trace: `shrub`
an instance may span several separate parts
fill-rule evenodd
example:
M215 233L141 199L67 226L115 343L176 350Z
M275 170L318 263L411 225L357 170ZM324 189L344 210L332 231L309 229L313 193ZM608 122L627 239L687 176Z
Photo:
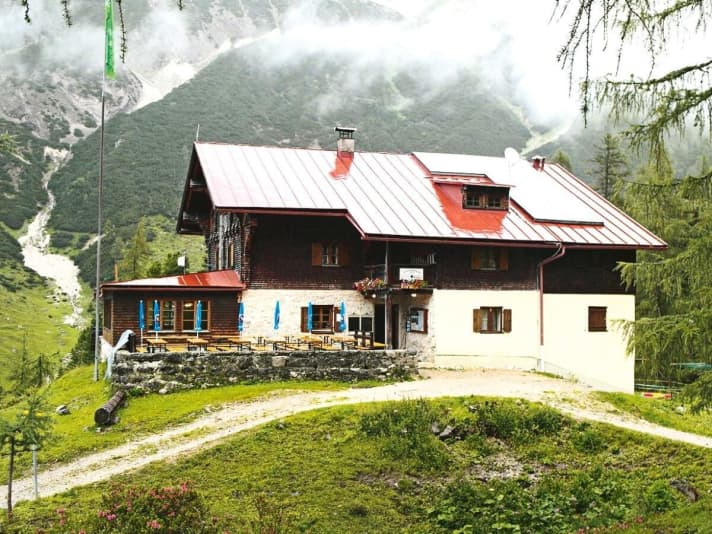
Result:
M572 441L576 449L581 452L590 453L596 453L600 452L606 448L606 444L604 438L596 431L589 428L586 424L582 424L577 432L572 437Z
M421 468L433 470L441 468L448 464L449 459L442 443L433 435L432 426L438 419L438 414L429 401L419 400L388 403L375 412L363 415L360 421L360 430L369 437L381 438L383 453L396 460L415 461Z
M102 508L92 522L91 533L120 533L129 532L137 534L159 532L175 532L185 533L214 531L207 508L202 498L187 481L175 487L143 488L130 486L116 485L103 497Z
M662 480L657 480L651 484L644 493L642 497L642 505L646 512L651 513L662 512L676 508L677 503L674 493L668 483Z

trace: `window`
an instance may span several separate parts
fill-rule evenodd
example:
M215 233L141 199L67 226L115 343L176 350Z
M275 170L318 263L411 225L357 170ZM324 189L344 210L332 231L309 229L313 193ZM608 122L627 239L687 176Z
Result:
M234 241L230 240L227 247L227 263L226 268L230 269L234 268L234 255L235 257L234 250Z
M474 270L483 270L504 271L508 270L508 249L499 247L473 247L471 255L471 268Z
M607 311L606 307L592 306L588 308L588 331L595 332L603 332L607 331L606 317Z
M408 331L418 333L427 333L428 329L428 310L421 308L411 308L406 325Z
M195 325L197 301L183 301L182 314L183 330L196 331ZM202 305L200 328L201 326L201 331L205 331L209 330L209 311L210 307L208 302L201 300L201 307Z
M103 324L104 328L111 329L112 325L112 320L113 300L106 300L103 309Z
M483 196L479 190L470 188L466 188L464 192L464 201L463 203L465 208L475 209L483 207L482 204Z
M348 316L348 322L347 327L349 332L362 331L369 332L373 331L373 316Z
M154 309L152 310L153 316L152 326L153 330L166 330L170 331L175 329L175 310L176 306L175 301L163 300L158 301L158 315L155 314L155 300L154 303Z
M340 310L330 305L312 305L312 320L311 329L312 331L317 330L334 331L335 316ZM308 307L301 307L301 332L308 332Z
M489 209L506 210L508 207L508 189L500 187L466 186L463 189L462 206L466 209Z
M342 243L332 242L327 242L323 243L312 243L312 266L326 266L330 267L345 266L349 264L349 251L347 246Z
M481 333L496 333L511 332L512 326L512 314L510 309L504 309L500 307L481 307L473 310L473 331Z
M502 207L503 200L501 196L495 195L488 195L487 198L487 207L491 209L501 209Z

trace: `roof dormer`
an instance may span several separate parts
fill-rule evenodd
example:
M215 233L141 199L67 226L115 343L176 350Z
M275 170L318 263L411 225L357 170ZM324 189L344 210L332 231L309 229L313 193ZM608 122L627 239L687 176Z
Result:
M509 206L509 187L493 185L464 185L462 188L462 205L463 209L507 210Z

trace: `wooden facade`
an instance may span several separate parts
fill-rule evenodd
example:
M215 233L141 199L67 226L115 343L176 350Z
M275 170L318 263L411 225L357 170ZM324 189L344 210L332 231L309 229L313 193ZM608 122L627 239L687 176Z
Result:
M538 264L553 254L552 248L495 245L439 244L395 241L391 242L362 240L350 223L343 217L251 215L249 246L245 246L244 234L239 232L207 242L209 257L218 257L217 246L243 253L235 264L249 266L249 272L241 272L242 280L248 280L250 289L351 289L355 281L366 277L383 278L388 264L388 280L393 287L399 284L400 268L422 268L425 282L433 289L538 290ZM544 291L548 293L585 293L632 294L633 289L622 286L616 267L619 262L635 262L635 250L573 249L557 260L545 266ZM336 243L345 259L338 265L323 266L314 259L314 245ZM483 257L494 257L491 265L485 264ZM224 247L229 240L232 246Z
M140 334L139 325L139 301L144 300L145 324L144 337L156 335L153 325L153 301L174 303L174 324L169 328L160 327L158 336L195 336L196 332L193 325L184 324L186 307L200 300L203 308L205 328L201 330L200 335L223 336L237 334L237 311L239 292L234 290L214 291L207 292L198 290L174 291L164 289L160 290L105 291L103 296L104 308L103 338L113 344L125 330L132 330L138 338Z

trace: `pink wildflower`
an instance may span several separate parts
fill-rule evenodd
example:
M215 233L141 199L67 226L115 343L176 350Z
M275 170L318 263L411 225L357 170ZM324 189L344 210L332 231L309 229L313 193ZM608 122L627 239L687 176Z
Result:
M148 522L147 521L147 526L154 529L160 529L161 527L160 522L159 524L158 520L155 519Z

